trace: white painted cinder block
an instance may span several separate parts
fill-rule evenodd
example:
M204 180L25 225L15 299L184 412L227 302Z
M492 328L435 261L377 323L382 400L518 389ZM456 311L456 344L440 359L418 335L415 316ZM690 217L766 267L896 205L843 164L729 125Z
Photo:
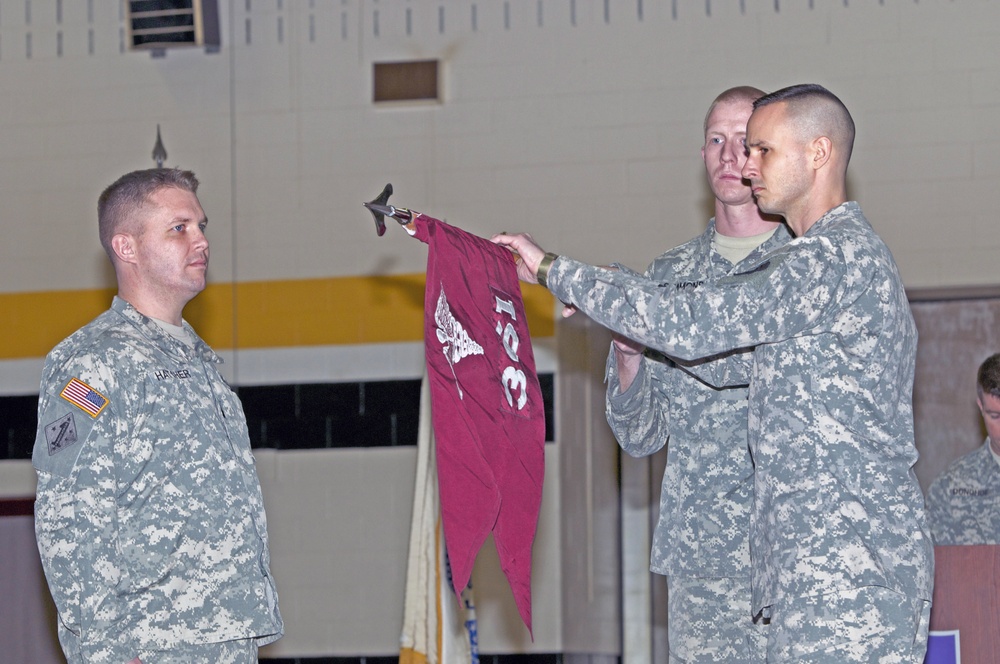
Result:
M402 623L405 580L416 458L416 448L321 450L279 453L262 449L255 452L266 505L273 566L287 635L263 653L273 657L340 654L390 655L397 652ZM510 591L502 574L491 537L479 552L473 575L482 652L561 652L560 562L557 447L546 446L545 488L533 556L533 605L534 643L519 618Z
M95 234L95 205L100 190L124 171L150 166L156 124L161 124L170 164L195 169L203 183L200 195L212 222L213 281L410 273L422 270L426 254L400 235L377 239L361 205L392 181L396 202L458 223L476 233L529 230L552 250L603 263L616 260L641 270L659 252L699 234L712 210L698 155L705 107L721 89L746 82L768 90L799 82L822 82L845 100L859 127L849 187L894 252L908 288L1000 283L1000 229L988 199L999 171L1000 5L992 0L846 3L840 0L669 3L650 0L542 0L538 2L347 0L339 3L222 3L224 44L220 53L170 51L165 58L120 52L123 26L117 3L96 3L92 20L70 2L62 26L35 1L32 23L5 5L0 30L0 156L1 292L106 287L110 276ZM408 451L386 456L369 450L308 463L311 454L281 464L259 453L276 547L276 571L290 633L277 652L304 654L390 654L398 644L397 599L405 551ZM412 351L357 348L354 368L341 352L316 348L314 356L241 354L235 363L257 382L311 380L328 374L413 377ZM372 105L372 63L415 58L441 59L443 92L441 104ZM569 649L556 592L543 585L535 596L541 621L534 646L523 643L507 610L483 607L479 617L503 628L483 637L483 651ZM558 521L581 518L554 498L566 484L552 474L540 534L540 575L559 584ZM35 359L1 363L0 389L13 394L36 388ZM56 55L60 29L65 49Z

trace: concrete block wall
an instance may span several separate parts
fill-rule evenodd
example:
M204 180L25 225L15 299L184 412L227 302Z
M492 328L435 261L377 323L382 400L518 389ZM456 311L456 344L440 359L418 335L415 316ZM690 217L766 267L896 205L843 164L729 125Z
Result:
M121 10L111 3L95 3L88 19L85 3L65 3L61 25L52 19L57 0L8 0L0 4L0 74L13 94L5 95L0 158L1 182L14 240L3 245L4 292L105 285L110 279L92 234L95 192L127 168L147 166L157 123L161 125L171 164L198 171L214 235L213 280L241 280L420 271L421 256L393 238L376 243L358 205L393 180L399 203L439 215L481 233L525 227L558 250L592 260L615 258L642 267L656 250L685 240L702 227L708 200L698 163L703 109L720 88L746 81L767 89L804 81L822 82L841 96L856 116L859 132L851 178L852 190L892 246L911 287L993 283L1000 273L990 254L1000 243L1000 232L976 196L998 169L993 149L1000 139L991 119L999 107L995 2L893 1L778 3L769 0L693 3L641 0L542 0L526 3L443 0L439 2L222 2L226 46L220 54L171 50L165 58L120 51ZM416 58L441 59L444 89L442 103L374 106L371 101L372 62ZM63 55L54 54L54 34L62 34ZM88 31L93 32L94 54L86 52Z
M262 656L390 655L398 653L414 484L416 449L398 448L280 452L258 450L255 455L265 497L273 565L287 636L262 651ZM545 492L534 550L533 583L534 643L520 620L502 572L492 539L487 540L479 556L472 580L475 594L481 652L561 652L565 645L561 633L559 499L548 487L558 487L558 449L548 444L546 454Z
M122 172L148 166L158 124L169 154L167 165L194 169L203 181L200 197L210 220L213 283L422 272L425 254L397 231L377 239L361 203L392 181L397 202L483 234L528 229L548 248L596 263L617 260L641 269L656 253L700 233L711 208L698 156L704 110L720 89L746 82L768 90L809 80L827 85L852 109L859 130L850 179L851 191L894 252L908 287L928 288L1000 283L1000 228L988 199L999 170L1000 4L989 0L810 0L804 3L769 0L536 0L532 2L457 0L418 3L405 0L221 0L224 45L219 53L171 50L164 58L124 51L124 4L98 1L0 0L0 228L0 295L108 287L114 282L96 238L95 208L98 192ZM255 382L414 377L420 345L224 349L231 368ZM326 504L330 488L322 482L280 482L275 478L314 473L333 480L350 474L354 458L304 456L261 460L277 547L276 565L289 589L309 587L318 555L286 545L309 526L296 518L294 505ZM396 458L367 457L385 477L338 520L327 521L317 543L359 564L345 593L361 597L363 579L379 578L391 595L405 557L405 543L396 536L380 542L385 556L350 557L358 514L396 524L406 522L405 492L390 500L383 487L405 487L412 474L405 453ZM330 625L278 642L284 653L385 654L395 652L397 629L375 617L361 625L353 608L315 595L300 607L288 591L282 597L292 615L325 615ZM440 103L372 105L372 63L420 58L441 60L444 90ZM0 391L11 395L36 389L40 357L0 360ZM613 521L606 504L587 514L578 503L549 502L542 541L561 542L557 524L595 517ZM555 615L531 645L502 633L495 649L573 649ZM557 441L559 467L575 468L574 440ZM541 564L560 567L561 543ZM558 473L546 479L557 496L565 481ZM389 558L401 567L386 574Z

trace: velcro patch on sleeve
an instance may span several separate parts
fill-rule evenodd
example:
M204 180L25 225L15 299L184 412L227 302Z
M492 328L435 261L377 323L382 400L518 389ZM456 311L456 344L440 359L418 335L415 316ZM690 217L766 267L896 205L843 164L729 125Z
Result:
M74 444L79 440L72 411L66 414L66 415L44 426L44 433L46 440L49 457Z
M96 418L103 410L109 402L107 398L85 383L74 377L67 384L60 393L60 397L68 401L81 409L93 418Z

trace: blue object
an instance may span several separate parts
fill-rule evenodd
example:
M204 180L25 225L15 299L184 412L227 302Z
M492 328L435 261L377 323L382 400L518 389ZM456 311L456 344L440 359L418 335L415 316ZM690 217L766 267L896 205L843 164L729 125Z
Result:
M959 630L951 631L933 631L929 633L928 646L924 664L960 664L961 660L960 653Z

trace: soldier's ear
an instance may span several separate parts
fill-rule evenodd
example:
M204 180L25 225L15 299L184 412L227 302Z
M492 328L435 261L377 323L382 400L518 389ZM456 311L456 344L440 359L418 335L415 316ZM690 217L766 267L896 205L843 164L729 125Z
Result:
M821 136L814 139L810 145L810 152L813 168L818 169L825 165L831 159L832 153L832 142L827 136Z
M135 245L134 238L129 234L121 233L113 236L111 240L111 246L117 259L121 262L126 263L135 263Z

